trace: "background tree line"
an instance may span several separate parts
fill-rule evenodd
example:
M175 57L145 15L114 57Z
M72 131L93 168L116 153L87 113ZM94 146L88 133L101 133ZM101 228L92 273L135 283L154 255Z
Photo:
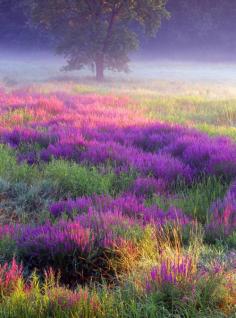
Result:
M85 66L88 66L95 70L97 79L102 80L104 76L104 70L109 69L116 71L128 71L129 52L135 51L139 47L150 56L151 51L154 58L160 55L168 56L168 52L185 54L190 53L202 52L205 58L207 52L212 60L212 52L219 52L226 56L235 57L236 49L236 38L235 34L236 20L236 1L226 0L138 0L24 0L0 0L0 21L1 25L0 38L0 43L8 47L19 47L25 50L35 48L41 48L45 49L56 48L57 52L64 55L67 61L66 70L79 70Z
M171 14L171 19L164 21L155 41L151 41L154 48L162 48L173 46L177 47L186 46L196 46L205 45L206 47L215 46L224 46L228 49L236 49L236 38L235 34L236 24L236 1L228 0L169 0L166 7ZM26 46L50 46L53 41L42 29L41 33L29 24L27 16L23 6L21 5L23 1L13 0L0 0L0 20L1 24L0 33L0 39L1 43L5 42L9 45L14 45L18 44Z

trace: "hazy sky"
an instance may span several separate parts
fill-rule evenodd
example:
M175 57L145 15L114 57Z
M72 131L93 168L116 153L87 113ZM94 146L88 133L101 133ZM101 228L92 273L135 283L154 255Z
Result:
M169 0L167 4L167 8L171 14L171 18L167 21L163 21L160 31L155 39L147 39L141 35L141 49L139 54L149 58L155 58L159 56L173 58L179 58L217 60L234 60L236 57L236 37L235 33L236 27L236 0ZM0 35L0 43L1 47L13 48L16 47L20 50L26 50L36 48L48 48L50 45L50 39L41 32L27 29L26 18L23 13L19 8L13 10L14 4L19 4L19 0L0 0L0 20L1 24Z

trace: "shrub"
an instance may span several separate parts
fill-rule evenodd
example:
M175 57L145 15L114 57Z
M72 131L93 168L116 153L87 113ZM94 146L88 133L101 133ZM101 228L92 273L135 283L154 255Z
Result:
M43 215L43 213L47 207L49 202L53 200L55 193L51 182L47 181L36 180L34 185L30 185L24 182L10 183L0 179L0 192L3 193L4 200L0 201L0 206L6 213L5 217L5 221L23 222L43 219L47 214Z
M153 300L156 306L163 306L169 311L176 314L181 314L188 311L194 313L198 317L198 313L217 310L219 312L224 311L229 314L233 312L235 301L230 297L236 293L231 287L235 280L231 272L226 272L224 268L221 264L214 264L208 269L204 268L198 269L192 259L188 257L179 258L177 257L176 259L162 262L150 272L149 277L146 283L146 291Z
M88 261L89 264L89 256L92 251L93 245L93 238L89 230L81 227L79 223L73 223L61 222L56 225L49 224L35 227L31 226L27 226L22 229L17 241L18 256L31 271L35 268L42 272L46 268L52 267L56 271L61 273L62 280L68 283L72 282L74 278L78 281L79 279L83 280L83 277L78 277L79 275L84 276L83 271Z
M163 260L159 266L152 269L150 273L150 279L147 283L147 287L146 287L148 292L152 290L152 287L158 286L169 285L178 285L182 283L186 283L192 281L195 270L195 265L193 259L190 257L178 257L173 260Z
M16 244L13 238L8 235L8 232L5 236L0 238L0 264L3 264L7 262L10 262L15 255L17 250L16 248ZM14 233L13 231L12 235Z
M17 286L22 280L22 274L23 270L22 266L19 266L13 258L13 261L9 264L5 263L4 265L0 265L0 297L7 296L14 292L14 291L17 287Z
M78 282L83 283L92 280L100 279L103 275L107 277L114 274L109 267L109 259L114 253L112 252L113 236L111 231L107 233L95 233L88 227L83 227L79 221L70 222L61 221L56 225L47 224L40 226L27 226L23 227L17 239L17 252L19 257L30 270L37 268L41 273L44 268L52 267L57 273L60 273L62 282L75 286Z
M72 163L61 160L57 160L49 163L45 168L44 174L46 179L52 181L58 196L69 196L73 197L86 195L99 194L108 194L111 188L112 174L104 175L99 174L95 168L88 168Z
M223 200L218 199L217 201L212 204L210 211L210 218L208 223L206 226L206 240L213 242L218 239L224 239L229 236L233 234L236 229L236 202L235 181L229 189Z
M161 179L158 179L158 180L152 177L146 178L142 177L138 177L134 182L133 186L131 187L131 191L137 195L138 196L150 198L151 197L155 194L165 193L168 187L165 181Z
M181 210L171 207L166 211L164 211L155 205L151 205L150 207L146 207L142 198L138 198L134 195L130 194L125 194L114 199L109 196L104 196L82 197L75 200L60 201L51 205L49 209L52 215L55 217L61 216L64 213L71 217L84 212L88 212L90 207L94 210L103 213L109 211L119 211L120 214L135 219L139 220L142 224L146 225L151 223L158 227L169 224L177 223L183 227L188 224L192 223L192 219L184 214Z
M208 178L204 178L201 182L197 182L193 183L190 187L185 187L187 186L176 188L177 196L172 199L170 197L171 204L183 210L186 214L195 218L199 221L204 224L208 221L209 216L207 212L211 206L213 202L219 198L223 198L228 187L228 183L221 179L214 177L210 177Z
M0 144L0 177L5 180L11 182L23 182L30 183L35 180L39 179L39 172L36 168L32 167L31 167L25 163L23 164L17 164L17 161L14 152L8 149L4 146Z
M11 275L5 275L4 280L6 285L5 277L10 283L5 291L4 297L1 299L0 314L1 317L15 318L20 317L44 318L49 317L72 318L76 316L81 317L100 317L100 305L99 300L96 294L91 292L87 289L80 288L74 291L70 290L65 287L59 286L56 280L55 274L51 271L45 272L44 279L44 283L40 283L39 277L34 273L30 279L26 283L18 272L15 276L11 268ZM20 276L20 280L16 282L15 277L17 277ZM14 289L10 286L15 283ZM0 284L0 291L1 289L1 282Z

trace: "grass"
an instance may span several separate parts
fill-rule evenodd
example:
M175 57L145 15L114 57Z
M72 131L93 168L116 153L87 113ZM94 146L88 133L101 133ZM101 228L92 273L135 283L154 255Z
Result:
M228 189L228 184L223 181L213 177L214 178L208 178L204 180L200 183L196 183L190 188L186 188L180 191L176 200L173 200L173 205L183 209L187 214L197 219L204 224L209 221L208 216L209 218L208 212L210 207L212 203L219 198L223 198L227 189Z
M141 106L145 111L149 118L177 124L182 124L195 127L211 135L223 135L228 136L234 139L236 138L236 99L223 100L211 100L197 96L183 96L179 97L165 96L163 97L155 97L151 99L145 99Z
M146 317L150 318L181 317L185 318L196 317L208 318L219 317L219 318L234 317L230 303L228 292L226 287L229 281L225 281L224 273L213 276L209 276L199 277L195 283L195 296L192 300L189 287L193 288L191 284L184 283L185 279L183 278L183 284L181 288L171 285L163 285L162 288L148 293L142 290L147 278L147 267L145 267L146 272L141 271L136 265L136 271L126 276L124 280L121 280L120 285L111 289L105 282L101 285L93 286L90 288L80 286L74 291L59 287L57 279L54 274L49 272L46 277L44 283L41 283L37 275L33 273L30 279L30 284L26 290L21 276L17 275L15 285L6 291L6 288L0 297L2 306L0 306L0 317L38 317L88 317L107 318L111 317L128 318L141 318ZM217 257L223 259L226 252L223 246L213 248L201 245L201 237L199 234L192 234L189 248L183 248L181 244L181 234L176 228L174 242L170 239L169 234L162 232L158 234L158 241L164 250L165 257L169 257L173 260L175 260L177 250L180 256L188 253L195 256L206 266L212 267L211 262ZM155 257L157 265L161 258L155 254L155 245L151 244L155 239L147 233L142 243L142 249L145 254L145 259L150 259L152 264ZM223 306L224 310L222 311L217 310L218 306ZM201 246L201 252L199 255L199 248Z
M109 167L103 168L104 172L100 172L98 168L79 165L77 163L64 160L52 160L49 164L44 163L29 165L26 163L19 164L16 158L17 152L8 148L4 145L0 145L0 190L1 194L0 209L0 218L1 222L12 221L30 222L38 220L42 221L48 217L47 212L48 205L52 202L65 198L73 198L86 196L99 195L109 195L116 196L122 193L129 188L136 176L135 170L128 173L121 173L118 177Z
M235 282L235 271L232 265L235 261L236 236L235 231L223 241L218 240L213 244L206 244L204 237L204 226L209 220L209 208L216 199L223 198L230 184L222 179L212 177L203 179L189 186L179 185L175 190L175 195L154 195L146 201L147 205L155 204L166 211L171 205L181 209L186 213L199 221L199 227L190 229L186 238L179 228L162 228L157 231L150 227L117 228L116 232L133 244L126 243L117 252L118 257L110 260L109 265L116 271L115 284L107 282L92 283L88 282L86 286L79 286L74 290L58 284L56 273L48 277L24 271L10 290L1 290L2 283L0 275L0 318L46 318L73 318L77 317L90 318L145 318L217 318L236 317L235 300L236 294L229 282ZM58 160L31 165L24 163L18 164L16 151L0 144L0 223L44 223L49 220L48 205L54 201L98 194L108 194L114 197L128 190L137 176L135 170L116 176L109 166L103 168L81 165L72 161ZM194 127L212 135L228 136L236 141L236 101L235 96L227 98L222 89L217 93L218 86L205 86L187 85L180 83L153 82L149 83L131 81L126 83L112 81L100 86L88 80L83 83L55 84L42 85L32 89L44 92L50 92L64 85L64 91L75 94L102 94L113 93L119 95L129 95L135 100L136 106L141 108L149 119ZM179 257L191 257L194 266L191 282L180 276L178 285L153 283L151 291L146 292L146 284L153 266L161 266L163 260L170 262L179 262ZM0 240L0 264L10 263L13 257L18 257L16 244L12 238L8 236ZM6 123L16 116L20 118L22 124L27 124L31 119L26 112L12 111L4 119ZM214 266L221 269L217 273ZM72 301L79 298L75 305ZM119 268L124 269L120 274Z
M120 80L108 79L105 83L99 84L89 78L83 80L78 84L71 82L51 82L47 84L37 85L35 89L42 92L49 92L58 91L58 89L77 94L103 94L128 95L137 101L139 107L144 110L149 119L185 125L199 129L211 135L222 135L227 136L235 140L236 136L236 97L234 84L228 83L204 82L196 81L196 82L161 80Z
M154 195L151 199L147 200L147 205L156 204L164 210L168 210L172 206L178 207L184 211L188 215L195 218L203 224L207 223L209 220L209 214L208 216L209 209L212 203L213 202L220 198L223 198L228 188L229 184L223 180L214 177L204 178L201 182L196 182L190 186L180 185L176 187L176 194L169 196Z

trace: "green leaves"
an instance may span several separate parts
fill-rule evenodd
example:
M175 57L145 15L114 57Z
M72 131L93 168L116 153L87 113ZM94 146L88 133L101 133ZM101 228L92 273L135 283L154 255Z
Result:
M66 57L68 63L64 70L79 70L85 66L88 66L97 71L97 78L103 79L103 73L104 69L109 69L117 71L128 71L128 53L138 48L139 42L138 37L135 31L136 25L140 25L145 31L147 35L154 36L161 24L161 19L169 15L165 8L167 0L128 0L98 1L84 0L80 1L72 0L58 0L52 1L40 0L28 0L31 18L36 25L46 28L56 38L57 44L58 52Z

